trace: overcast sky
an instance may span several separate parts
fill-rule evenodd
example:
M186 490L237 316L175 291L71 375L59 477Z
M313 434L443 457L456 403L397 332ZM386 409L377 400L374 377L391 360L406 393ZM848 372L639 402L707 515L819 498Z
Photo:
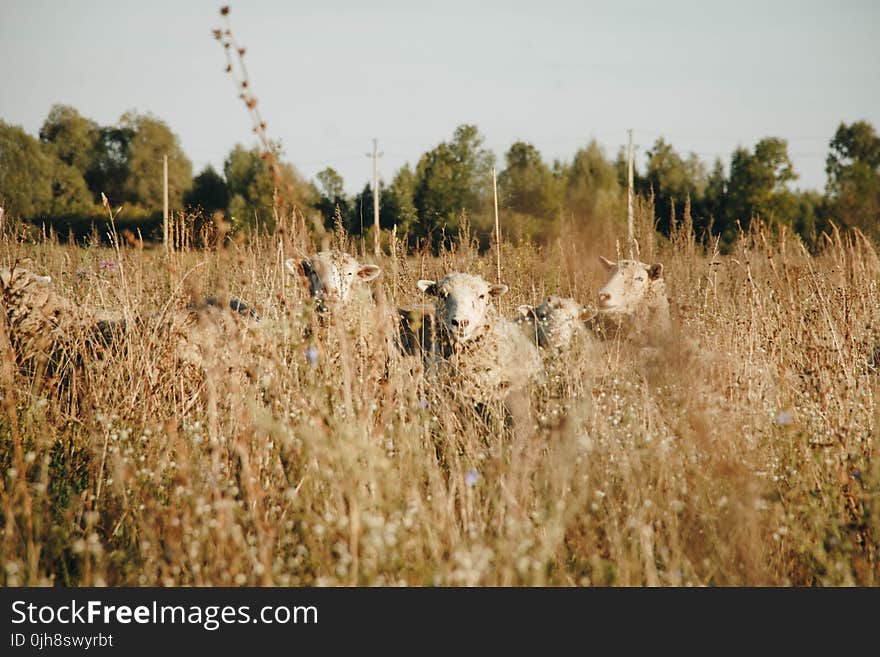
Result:
M787 138L801 187L823 188L826 147L839 123L865 119L880 127L880 1L788 2L730 0L726 2L543 1L312 1L253 0L231 4L233 27L247 54L252 81L272 138L281 139L288 158L308 179L328 165L343 174L348 192L359 190L371 177L371 137L379 138L381 176L388 181L399 167L451 135L457 124L476 123L503 167L503 154L514 140L532 141L547 159L568 158L594 135L613 157L631 127L642 154L661 135L683 152L694 151L709 162L720 155L726 163L737 144L750 147L764 135ZM197 171L210 162L218 168L235 142L254 143L249 121L225 68L223 53L210 31L220 25L219 2L200 0L92 0L86 1L0 0L0 117L36 135L53 102L68 103L103 125L113 123L128 109L151 112L170 124Z

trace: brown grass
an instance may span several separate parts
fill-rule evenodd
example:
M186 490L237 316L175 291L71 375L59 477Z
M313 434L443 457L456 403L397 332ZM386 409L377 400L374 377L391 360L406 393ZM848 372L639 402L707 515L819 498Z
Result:
M393 305L422 303L414 281L458 268L494 278L494 253L480 256L468 241L437 257L384 258L374 314L307 334L302 287L283 272L283 258L295 255L288 230L221 249L172 253L121 246L117 266L100 268L116 251L5 239L0 250L0 266L25 259L71 299L143 318L118 345L97 354L71 355L63 378L46 366L13 367L4 327L0 443L3 585L876 585L879 580L877 538L880 531L877 350L880 321L879 262L873 246L858 234L832 235L818 254L807 254L791 235L745 234L729 257L708 253L682 232L669 242L642 226L639 232L642 260L663 262L676 313L676 332L648 348L626 341L548 361L547 382L531 390L532 422L516 428L476 412L429 383L417 363L386 354L382 341L391 329L382 312ZM540 249L526 244L504 246L505 313L552 292L590 301L603 280L595 255L616 252L611 230L568 235ZM220 291L255 303L264 321L255 327L236 321L181 350L181 333L167 329L169 318L192 298ZM309 346L319 349L316 367L304 355Z

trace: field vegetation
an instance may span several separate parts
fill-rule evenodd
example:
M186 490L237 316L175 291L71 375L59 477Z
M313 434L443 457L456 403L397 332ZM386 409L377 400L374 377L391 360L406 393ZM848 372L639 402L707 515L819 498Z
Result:
M530 388L526 420L511 424L509 412L481 413L434 381L419 361L388 349L394 307L424 303L415 281L459 270L495 277L495 251L480 251L465 221L458 237L436 251L414 252L386 238L383 257L363 257L363 239L316 227L306 239L302 220L279 219L273 232L170 253L135 240L112 249L93 239L78 247L7 225L0 247L0 265L51 275L55 289L78 304L124 312L126 327L110 345L73 326L61 352L44 342L23 355L3 318L0 441L0 507L2 511L2 585L876 585L880 576L880 475L878 347L880 343L880 265L874 244L857 230L827 232L810 251L793 232L754 222L720 254L717 240L697 241L689 217L659 234L651 206L637 207L637 237L643 262L662 262L674 310L674 329L649 343L623 338L576 346L565 355L545 354L546 381ZM540 244L506 235L502 249L503 279L512 289L497 302L503 314L553 293L591 302L605 278L596 256L619 253L620 223L607 218L587 225L560 220L556 234ZM284 273L284 258L300 256L323 245L343 248L383 267L383 276L372 284L375 311L322 326L316 323L302 281ZM236 319L187 341L166 326L173 314L207 295L235 295L255 305L260 322Z

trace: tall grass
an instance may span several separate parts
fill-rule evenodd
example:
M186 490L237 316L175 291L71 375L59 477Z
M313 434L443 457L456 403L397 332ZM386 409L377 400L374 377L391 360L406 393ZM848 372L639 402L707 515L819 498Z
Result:
M76 358L63 379L40 365L14 366L5 333L0 434L0 506L2 510L2 582L6 585L877 585L880 528L877 347L880 322L879 261L873 245L858 233L830 235L819 252L808 254L792 235L769 235L756 226L724 257L695 243L690 229L681 228L670 242L653 233L642 207L638 232L642 260L664 262L677 328L649 348L627 341L578 346L563 358L547 357L547 382L532 388L530 422L513 427L474 410L427 379L419 363L387 351L391 307L424 302L414 282L458 268L494 279L494 254L480 255L469 238L434 257L426 253L378 259L385 275L374 285L376 309L326 327L314 325L301 283L284 275L283 258L301 254L289 230L212 250L171 252L121 246L120 252L6 238L0 249L0 265L24 260L74 300L139 316L115 346ZM614 233L567 226L566 236L541 248L527 243L503 245L504 280L512 290L499 301L503 313L553 292L589 301L604 280L596 256L615 254ZM194 339L168 327L170 317L194 297L232 293L256 305L262 319L256 327L228 319ZM333 243L350 247L342 234Z

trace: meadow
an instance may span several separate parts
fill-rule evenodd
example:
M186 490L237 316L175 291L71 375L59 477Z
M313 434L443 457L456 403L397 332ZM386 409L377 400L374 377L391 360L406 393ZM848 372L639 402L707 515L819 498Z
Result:
M467 235L439 253L408 253L402 242L386 243L383 257L358 256L383 268L372 287L377 311L353 324L316 331L302 282L284 272L284 258L304 255L322 243L360 253L364 245L340 232L303 240L298 221L281 222L280 230L216 248L165 251L137 244L79 246L6 232L0 245L0 266L18 265L52 277L57 290L77 303L122 311L130 320L120 340L96 349L85 335L71 335L61 363L15 354L4 326L0 444L3 585L562 586L877 585L880 578L877 544L880 533L880 386L880 264L874 244L856 231L829 233L809 252L795 235L754 224L725 254L697 240L686 224L661 237L639 209L638 235L641 260L663 263L675 327L646 350L621 338L546 359L546 381L530 388L529 422L512 427L502 413L486 416L433 383L419 363L385 348L394 328L383 318L396 306L426 303L415 282L460 269L495 280L495 250L482 253ZM502 278L512 289L497 302L504 315L553 293L590 303L605 278L596 256L620 253L618 225L581 226L571 221L543 246L507 238L501 249ZM241 297L256 306L261 322L201 338L182 357L178 336L160 329L162 318L194 299L217 294Z

